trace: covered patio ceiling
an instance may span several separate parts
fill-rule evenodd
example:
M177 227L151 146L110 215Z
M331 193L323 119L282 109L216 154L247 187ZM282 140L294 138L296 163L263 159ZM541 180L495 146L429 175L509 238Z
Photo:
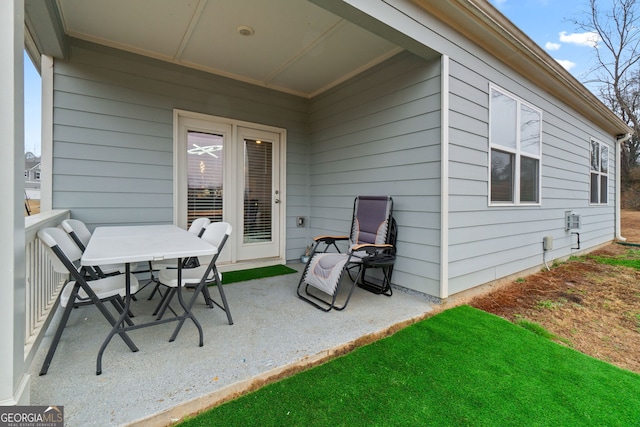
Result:
M396 45L308 1L297 0L56 0L61 25L65 35L132 52L304 97L312 97L381 62L402 50Z
M300 96L311 98L368 69L405 49L427 60L440 56L427 40L420 40L422 32L393 26L380 16L369 15L361 9L377 11L375 3L335 0L24 0L28 50L37 63L39 56L36 52L58 57L68 54L66 38L73 37L128 51ZM628 128L587 89L487 1L452 0L448 1L411 0L412 12L429 14L455 30L547 92L559 98L597 124L616 134L628 133Z

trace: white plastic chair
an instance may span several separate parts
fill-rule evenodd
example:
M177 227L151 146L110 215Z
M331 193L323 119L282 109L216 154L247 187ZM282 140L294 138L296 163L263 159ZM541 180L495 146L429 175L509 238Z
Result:
M82 273L78 270L77 265L82 255L81 250L64 231L58 228L46 228L38 231L38 236L48 250L52 254L51 259L54 270L59 273L70 273L70 280L65 285L60 296L60 306L65 309L40 372L40 375L46 375L62 334L73 308L82 305L95 304L113 327L116 320L102 302L110 301L120 315L124 308L123 298L126 293L126 276L122 274L109 276L95 280L87 281ZM130 278L130 289L132 293L137 292L139 285L137 278L131 273ZM123 331L120 335L132 351L138 351L137 347ZM131 326L130 313L124 320Z
M84 222L76 219L67 219L62 221L62 226L83 253L91 238L91 233ZM108 265L96 266L94 268L100 277L102 277L118 273L125 273L125 264L110 264ZM132 263L130 266L130 271L134 271L137 267L137 263Z
M181 285L184 287L191 287L196 289L188 305L189 309L192 307L200 292L203 294L206 304L213 308L213 304L225 311L229 324L234 324L221 282L222 275L218 270L215 263L223 248L232 230L231 225L225 222L214 222L207 226L201 238L218 248L218 252L212 257L208 263L203 263L197 267L191 268L183 268L181 275ZM171 289L158 307L160 311L157 318L161 319L169 305L178 288L178 274L177 269L167 269L160 271L159 282ZM217 285L221 299L221 304L212 299L207 286L214 283ZM174 333L174 338L183 322L181 322Z
M177 265L175 260L164 260L158 261L149 262L149 267L151 271L151 278L150 283L155 281L156 285L147 300L151 300L157 291L162 296L159 288L161 284L154 276L153 271L161 271L167 269L175 269ZM189 227L188 231L196 236L201 237L205 229L211 222L209 218L205 217L199 217L194 220ZM185 266L196 260L188 259L184 261ZM152 313L156 315L156 312Z

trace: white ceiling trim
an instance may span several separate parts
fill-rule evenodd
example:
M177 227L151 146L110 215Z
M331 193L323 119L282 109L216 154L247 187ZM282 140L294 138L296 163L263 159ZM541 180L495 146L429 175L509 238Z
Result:
M174 58L176 60L180 59L198 23L207 4L207 0L201 0L198 4L191 18L188 26L182 39Z
M265 78L265 83L273 81L276 77L280 75L298 60L302 58L305 54L309 52L316 46L320 44L330 36L330 35L346 25L346 21L342 19L341 20L321 34L311 42L297 52L285 63Z
M383 55L378 57L374 60L360 66L349 73L344 75L338 79L335 80L329 84L313 92L308 95L304 95L305 97L312 98L354 77L370 68L371 68L383 62L401 52L405 49L398 47Z

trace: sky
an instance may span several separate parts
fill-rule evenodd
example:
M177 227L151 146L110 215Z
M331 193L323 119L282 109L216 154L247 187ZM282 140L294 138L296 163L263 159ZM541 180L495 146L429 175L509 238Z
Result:
M39 74L33 65L26 52L24 55L24 89L25 121L25 152L29 151L39 156L41 152L40 148L41 132L41 79Z
M573 22L578 21L587 21L590 0L489 0L496 8L579 80L584 83L588 80L588 75L595 63L593 46L597 39L594 34L586 32Z

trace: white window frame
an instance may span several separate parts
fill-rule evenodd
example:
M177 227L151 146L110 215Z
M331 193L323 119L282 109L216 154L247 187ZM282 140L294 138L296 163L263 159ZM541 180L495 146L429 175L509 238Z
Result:
M513 206L541 206L542 202L542 123L543 121L542 110L527 102L504 89L490 82L489 87L489 134L488 171L488 205L496 207ZM492 127L497 124L492 123L491 116L491 103L493 90L516 101L516 148L507 147L496 142L492 141ZM493 149L514 155L513 188L513 201L492 201L492 155ZM525 152L521 149L521 108L523 105L539 114L539 149L537 154ZM520 201L521 156L537 160L538 164L537 176L537 202Z
M596 206L605 206L609 205L610 193L609 189L611 161L610 146L594 138L591 138L589 148L589 204ZM596 175L598 183L598 201L594 202L591 197L592 193L592 181L591 179L592 175ZM598 145L598 170L594 170L592 162L593 150L594 143ZM607 168L606 172L601 171L602 161L602 156L601 154L604 147L607 152ZM607 200L603 202L601 199L602 191L602 177L606 177L606 194Z

